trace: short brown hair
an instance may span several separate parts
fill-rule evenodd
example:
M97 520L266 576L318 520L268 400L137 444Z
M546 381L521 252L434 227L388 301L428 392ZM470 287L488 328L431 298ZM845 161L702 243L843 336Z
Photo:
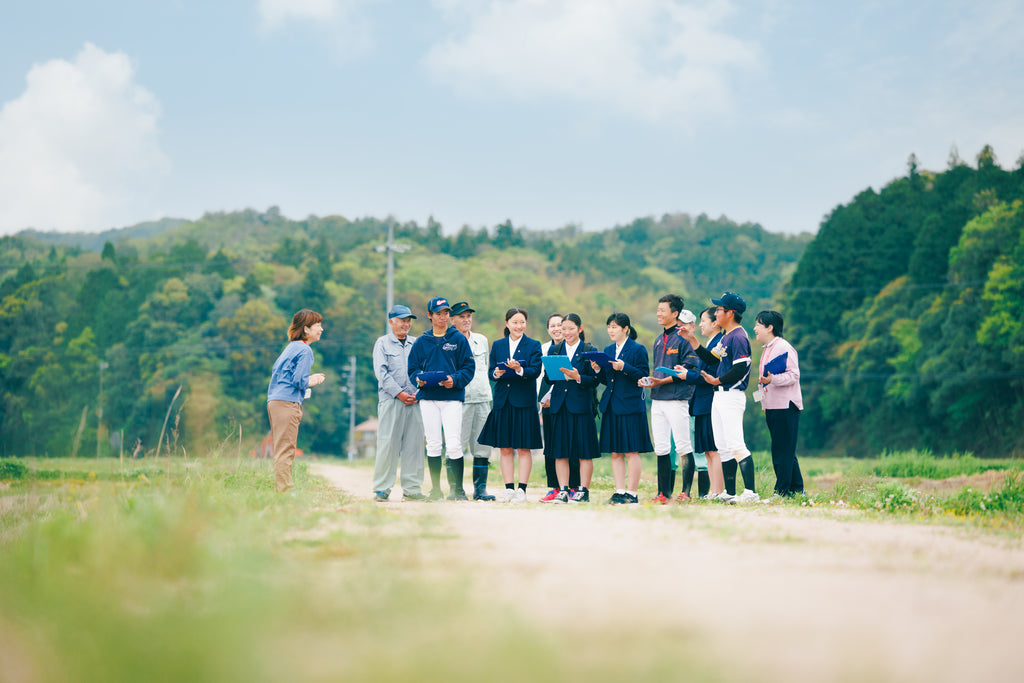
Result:
M306 337L305 328L320 323L323 319L322 315L309 309L303 309L294 314L288 334L290 341L304 341Z

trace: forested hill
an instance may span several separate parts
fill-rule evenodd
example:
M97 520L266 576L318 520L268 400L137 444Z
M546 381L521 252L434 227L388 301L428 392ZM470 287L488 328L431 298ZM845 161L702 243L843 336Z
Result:
M876 453L884 449L927 448L937 453L964 452L1003 456L1024 454L1024 353L1024 206L1024 169L1019 159L1015 171L1001 169L991 148L984 147L972 168L952 153L947 170L938 173L921 170L912 156L906 174L877 192L868 189L830 213L802 257L786 292L787 333L800 352L805 403L801 426L803 447L853 453Z
M167 417L166 438L175 447L197 455L261 437L266 430L265 395L270 366L284 344L292 312L307 306L325 313L325 335L314 348L319 366L331 378L307 405L299 446L321 452L344 453L348 437L347 393L342 392L349 355L357 358L357 416L360 421L376 415L376 383L370 367L371 344L384 329L386 256L375 249L385 241L389 219L330 217L289 220L273 207L265 212L210 213L195 221L165 220L93 236L26 233L0 239L0 456L114 453L122 432L126 450L154 451ZM669 291L682 294L695 312L728 287L744 294L752 308L777 305L777 295L812 237L771 234L756 225L679 214L643 219L604 232L586 233L572 227L546 233L518 228L510 223L446 235L438 224L395 223L395 239L411 248L396 257L395 299L411 306L425 328L424 303L434 294L469 300L477 311L477 329L493 339L501 333L504 310L514 305L531 311L529 335L544 338L544 318L552 311L580 313L591 340L605 344L604 321L612 311L627 311L647 345L658 327L654 315L657 297Z

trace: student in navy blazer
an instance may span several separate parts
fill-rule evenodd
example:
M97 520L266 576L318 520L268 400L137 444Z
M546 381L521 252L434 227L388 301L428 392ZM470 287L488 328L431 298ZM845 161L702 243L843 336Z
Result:
M602 369L596 364L592 364L600 382L606 385L599 405L603 414L600 437L600 451L610 453L616 491L608 502L614 504L638 502L638 487L641 474L640 452L653 451L647 420L644 390L637 384L641 379L650 375L647 349L634 341L637 335L627 314L614 312L606 321L608 334L613 343L604 349L604 353L615 359L610 369ZM628 486L626 480L628 466Z
M582 355L595 349L584 340L584 332L580 316L570 312L562 320L563 341L550 349L549 355L562 355L568 357L571 368L559 368L564 379L551 382L551 389L547 397L551 424L550 437L545 444L545 455L555 462L559 490L549 503L589 502L589 488L593 474L593 459L601 456L594 420L595 389L597 381L591 366ZM580 485L570 493L570 458L577 456L580 464Z
M542 448L542 437L536 405L536 380L541 371L541 344L525 335L528 312L523 308L510 308L505 315L505 336L492 344L489 362L489 375L494 380L492 409L478 439L479 443L500 449L502 473L506 488L502 502L525 502L527 486L532 465L532 449ZM517 489L514 480L515 466L514 459L516 450L519 456L519 483Z

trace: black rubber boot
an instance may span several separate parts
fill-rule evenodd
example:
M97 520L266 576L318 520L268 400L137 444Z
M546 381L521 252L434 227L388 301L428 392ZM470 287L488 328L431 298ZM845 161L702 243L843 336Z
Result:
M495 496L488 493L486 487L488 474L489 462L487 458L474 458L473 467L474 500L489 501L495 501Z
M463 457L458 459L449 459L447 462L447 471L449 487L449 491L448 500L456 500L463 501L468 499L463 487L464 471L464 467L465 461Z
M657 456L656 462L657 468L657 483L659 495L669 498L671 497L671 491L669 488L669 479L671 471L671 463L670 456L666 454Z
M444 499L444 495L440 485L442 459L440 456L434 457L427 456L427 463L431 481L432 488L427 497L427 501L436 501Z

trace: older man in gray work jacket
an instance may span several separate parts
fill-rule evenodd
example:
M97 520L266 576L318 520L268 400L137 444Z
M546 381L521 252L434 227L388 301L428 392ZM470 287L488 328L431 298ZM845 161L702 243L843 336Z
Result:
M408 377L408 358L416 337L408 335L415 317L407 306L395 304L388 314L389 332L376 340L373 350L374 371L379 385L377 446L373 483L376 502L388 501L400 462L403 500L425 500L421 488L424 477L424 430L419 406L416 397L417 390Z

